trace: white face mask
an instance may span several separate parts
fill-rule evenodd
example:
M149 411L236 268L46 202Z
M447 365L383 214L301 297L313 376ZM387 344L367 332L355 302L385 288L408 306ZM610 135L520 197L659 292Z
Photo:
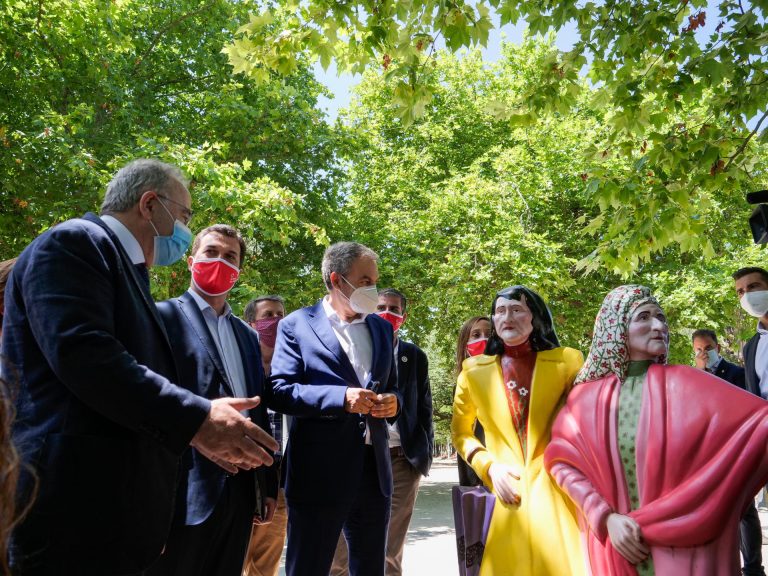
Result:
M763 317L768 311L768 291L763 290L744 293L740 300L741 307L751 316L758 318Z
M378 291L375 284L370 286L356 287L349 282L345 277L340 274L338 275L350 286L355 289L348 298L344 293L340 291L343 296L347 298L353 311L359 314L372 314L377 312L378 300Z
M720 356L716 349L712 349L707 352L707 357L706 368L709 369L713 368L720 360Z

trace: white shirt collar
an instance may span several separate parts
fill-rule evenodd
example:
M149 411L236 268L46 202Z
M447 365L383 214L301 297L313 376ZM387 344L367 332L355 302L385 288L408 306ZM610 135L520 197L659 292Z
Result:
M145 258L139 243L133 234L124 224L114 217L110 215L103 215L99 217L117 237L120 243L133 264L138 264L145 263Z
M331 305L327 295L322 300L323 310L331 322L342 326L356 324L365 322L365 314L361 315L361 317L354 319L350 323L343 320Z
M757 326L757 331L761 336L768 335L768 329L767 329L762 325L762 321L758 319Z
M214 309L198 294L192 289L189 289L188 292L192 296L199 308L200 308L201 312L210 309L215 315L216 313ZM231 313L231 308L227 301L225 304L224 310L220 317L228 317Z

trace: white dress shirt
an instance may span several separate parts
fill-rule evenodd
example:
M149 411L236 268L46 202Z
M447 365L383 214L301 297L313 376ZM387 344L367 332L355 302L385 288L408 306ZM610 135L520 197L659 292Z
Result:
M337 312L331 306L326 295L322 302L324 311L329 319L332 328L343 350L347 356L358 378L361 387L365 387L371 374L372 368L372 340L369 328L365 322L365 315L348 322L341 319Z
M370 377L372 370L372 340L369 328L365 322L365 314L349 322L343 321L330 304L327 296L322 299L323 309L329 320L333 331L337 338L344 352L347 356L358 378L361 387L365 387ZM365 444L372 444L369 426L366 421Z
M139 243L131 231L117 219L109 215L103 215L99 217L117 237L123 248L134 265L138 264L145 263L145 258L143 252Z
M758 378L760 394L763 399L768 399L768 330L764 328L761 322L758 322L757 328L757 332L760 336L756 349L755 360L755 369Z
M242 359L235 335L231 323L231 308L226 302L224 312L220 315L199 295L192 290L188 290L200 309L209 331L214 341L225 370L227 379L236 397L244 398L248 397Z

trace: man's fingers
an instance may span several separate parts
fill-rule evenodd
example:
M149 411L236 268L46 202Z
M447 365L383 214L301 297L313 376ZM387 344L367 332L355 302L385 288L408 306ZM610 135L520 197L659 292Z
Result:
M258 406L261 401L260 397L256 396L249 398L223 398L220 400L226 400L227 405L228 404L238 411L249 410Z
M253 468L264 465L268 466L273 463L273 458L258 444L248 437L244 437L242 441L238 446L239 453L236 457L239 461Z
M279 443L274 438L261 428L249 420L245 420L244 423L245 428L244 435L254 442L272 451L277 451L280 447Z

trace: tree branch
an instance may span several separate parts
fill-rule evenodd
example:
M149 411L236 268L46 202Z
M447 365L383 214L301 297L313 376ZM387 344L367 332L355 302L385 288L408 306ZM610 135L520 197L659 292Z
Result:
M162 29L156 33L150 44L144 52L139 56L134 65L133 72L135 72L143 63L147 57L155 48L163 36L186 20L190 18L206 11L216 4L218 0L212 0L198 9L183 15L177 19L171 22Z
M729 157L729 161L724 168L723 171L727 171L734 160L738 156L743 152L750 141L759 131L760 127L762 123L768 116L768 110L762 116L757 123L754 130L749 134L745 140L739 147L734 154Z

